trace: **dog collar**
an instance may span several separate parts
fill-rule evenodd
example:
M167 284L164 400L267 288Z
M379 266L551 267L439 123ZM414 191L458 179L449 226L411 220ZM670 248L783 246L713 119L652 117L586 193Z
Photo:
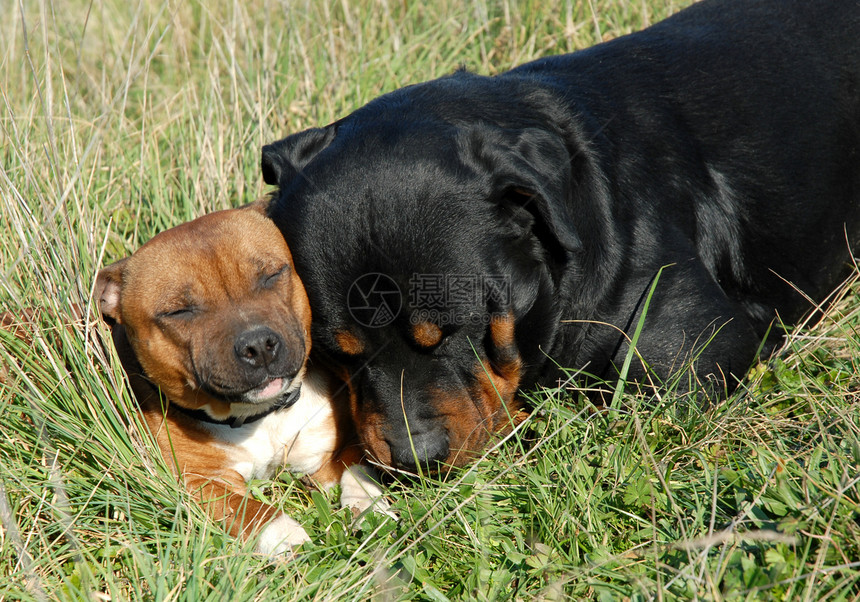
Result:
M224 425L228 425L232 428L239 428L246 424L255 422L263 418L276 411L288 408L295 404L298 400L301 390L301 384L296 389L283 396L274 404L265 410L257 414L245 417L234 417L222 420L212 418L206 411L199 409L189 409L175 404L171 406L184 414L199 421L211 424Z

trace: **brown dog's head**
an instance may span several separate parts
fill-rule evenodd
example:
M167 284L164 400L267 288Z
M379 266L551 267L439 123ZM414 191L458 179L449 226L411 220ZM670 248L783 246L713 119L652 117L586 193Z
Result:
M304 288L293 268L291 254L279 230L263 214L260 204L243 208L215 212L158 234L130 256L99 271L96 291L102 316L123 326L146 377L162 390L171 401L189 409L203 409L216 419L254 415L298 387L310 348L310 309Z

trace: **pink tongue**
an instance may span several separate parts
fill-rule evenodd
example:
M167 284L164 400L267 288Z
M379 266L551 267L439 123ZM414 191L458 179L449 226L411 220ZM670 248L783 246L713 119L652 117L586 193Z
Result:
M259 392L258 397L263 398L267 398L273 396L279 392L283 385L283 379L279 378L276 378L269 383L266 387Z

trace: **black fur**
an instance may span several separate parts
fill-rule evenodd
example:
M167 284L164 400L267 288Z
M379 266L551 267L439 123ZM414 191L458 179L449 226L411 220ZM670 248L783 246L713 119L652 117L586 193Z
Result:
M557 383L561 366L612 379L628 352L626 337L632 334L655 276L664 265L637 349L657 379L667 379L693 357L695 379L724 396L749 367L776 315L786 323L794 322L836 287L847 272L860 232L860 3L856 0L705 0L650 28L570 55L542 59L492 78L463 72L386 94L330 126L297 134L262 149L265 182L279 186L270 212L287 238L314 309L314 351L347 368L358 390L357 403L381 411L393 441L406 426L428 440L447 436L425 391L464 379L477 354L486 357L487 320L446 329L442 347L416 350L406 335L410 306L387 328L359 328L365 353L345 358L333 340L335 331L354 325L345 297L355 278L374 271L391 276L406 294L413 274L502 274L513 283L508 307L495 307L487 299L478 312L512 311L516 321L516 347L523 364L520 387ZM636 360L631 376L645 380L647 370Z

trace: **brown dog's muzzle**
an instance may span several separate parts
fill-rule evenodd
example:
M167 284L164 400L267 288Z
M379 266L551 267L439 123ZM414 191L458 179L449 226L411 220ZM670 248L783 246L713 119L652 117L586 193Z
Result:
M256 322L231 329L217 336L210 332L208 343L202 341L194 347L200 351L193 367L196 379L208 393L224 400L251 403L268 400L290 384L303 368L305 359L305 346L303 338L287 326L277 329Z
M235 359L250 381L272 375L288 378L293 378L301 368L303 356L296 354L291 354L280 334L268 327L262 326L247 330L235 338L234 349ZM303 345L298 348L303 350Z

